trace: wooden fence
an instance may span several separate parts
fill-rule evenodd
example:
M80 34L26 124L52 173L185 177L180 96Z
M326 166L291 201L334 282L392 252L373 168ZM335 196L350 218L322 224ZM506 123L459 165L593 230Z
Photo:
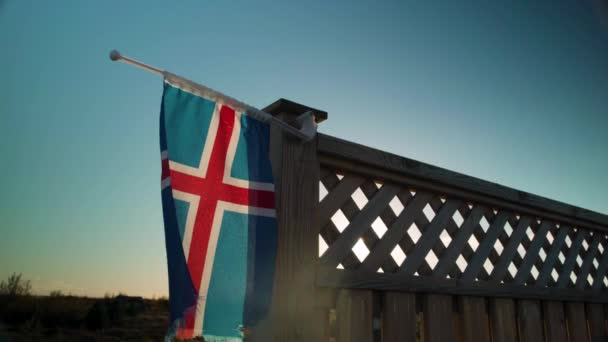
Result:
M606 312L608 301L608 220L607 216L321 134L314 141L303 144L273 130L271 151L277 186L277 216L279 224L279 253L272 315L253 330L254 341L607 341ZM281 99L265 109L289 121L309 108ZM327 118L327 113L315 110L319 122Z

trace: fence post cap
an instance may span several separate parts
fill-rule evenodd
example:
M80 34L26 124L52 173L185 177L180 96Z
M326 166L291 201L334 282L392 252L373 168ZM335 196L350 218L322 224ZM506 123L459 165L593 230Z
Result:
M326 120L328 117L328 113L324 111L309 107L286 99L280 98L271 104L262 109L264 111L273 115L277 115L281 113L286 113L293 114L297 116L306 112L312 111L316 122L319 123Z

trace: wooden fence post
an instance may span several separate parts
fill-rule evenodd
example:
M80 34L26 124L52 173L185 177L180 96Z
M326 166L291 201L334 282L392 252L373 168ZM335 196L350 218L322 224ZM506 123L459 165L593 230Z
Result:
M316 307L317 288L315 283L316 269L318 258L318 231L316 213L316 208L319 201L319 163L317 157L317 138L305 143L276 128L272 126L270 151L275 180L278 232L278 247L274 290L271 314L254 332L253 341L322 341L326 328L328 317L315 313ZM293 125L297 116L312 109L318 122L327 118L327 113L281 99L263 109Z

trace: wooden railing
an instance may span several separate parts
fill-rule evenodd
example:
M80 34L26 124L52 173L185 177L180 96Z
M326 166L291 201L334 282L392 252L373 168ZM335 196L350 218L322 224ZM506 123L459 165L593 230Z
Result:
M608 234L608 217L603 215L397 156L321 134L318 147L321 170L320 183L327 194L321 199L318 210L321 244L329 247L321 254L318 284L323 286L416 291L443 293L600 302L608 302Z
M407 342L466 341L508 342L525 341L607 341L608 277L608 217L604 215L321 134L312 141L303 144L273 129L271 136L271 152L275 177L279 239L272 312L268 319L253 327L250 339L256 341ZM312 110L321 122L328 114L281 99L264 110L291 122L304 111Z

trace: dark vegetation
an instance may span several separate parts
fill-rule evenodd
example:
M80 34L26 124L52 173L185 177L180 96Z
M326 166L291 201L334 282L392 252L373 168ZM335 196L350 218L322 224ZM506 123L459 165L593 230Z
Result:
M14 274L6 280L0 283L0 341L163 341L168 324L168 302L167 298L155 299L147 299L122 295L115 296L107 295L103 298L91 298L66 295L59 291L52 291L49 296L32 296L30 282L22 279L21 275Z

